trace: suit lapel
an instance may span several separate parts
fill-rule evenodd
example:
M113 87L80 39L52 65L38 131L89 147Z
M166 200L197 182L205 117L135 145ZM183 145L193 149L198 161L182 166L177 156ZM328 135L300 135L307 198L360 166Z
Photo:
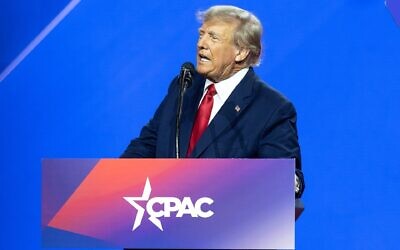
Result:
M181 120L180 143L180 157L182 158L186 157L186 153L189 145L189 142L193 125L198 106L204 90L204 86L205 80L204 78L198 75L194 80L193 85L189 88L187 90L184 96L183 105L183 112Z
M249 71L246 75L234 90L216 115L203 134L197 143L192 153L191 157L199 157L201 154L224 130L229 129L230 125L236 120L252 101L254 97L255 74L251 67Z

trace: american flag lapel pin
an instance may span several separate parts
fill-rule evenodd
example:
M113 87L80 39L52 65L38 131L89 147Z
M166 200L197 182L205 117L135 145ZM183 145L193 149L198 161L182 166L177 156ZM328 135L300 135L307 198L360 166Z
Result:
M235 110L236 112L240 112L240 108L239 105L236 105Z

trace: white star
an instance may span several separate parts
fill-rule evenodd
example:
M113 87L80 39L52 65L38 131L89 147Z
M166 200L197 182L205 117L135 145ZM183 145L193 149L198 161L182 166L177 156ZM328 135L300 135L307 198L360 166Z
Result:
M124 199L134 207L137 209L137 213L132 230L133 231L138 227L140 226L142 219L144 215L145 209L142 207L137 203L134 201L145 201L149 200L150 195L151 191L151 187L149 179L147 177L146 181L142 196L140 197L123 197Z

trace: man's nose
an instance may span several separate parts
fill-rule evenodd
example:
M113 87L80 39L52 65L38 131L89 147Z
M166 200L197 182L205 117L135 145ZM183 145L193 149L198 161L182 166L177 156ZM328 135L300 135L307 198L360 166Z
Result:
M207 47L207 42L205 37L203 36L204 37L199 37L197 44L198 49L206 49Z

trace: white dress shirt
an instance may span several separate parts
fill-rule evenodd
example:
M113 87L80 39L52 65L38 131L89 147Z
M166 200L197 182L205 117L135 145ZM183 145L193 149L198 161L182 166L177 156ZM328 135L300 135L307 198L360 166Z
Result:
M236 87L244 77L248 71L250 69L248 68L243 68L229 78L217 83L214 83L207 79L205 83L203 95L200 101L199 105L204 97L207 91L206 91L209 85L214 84L215 84L215 88L217 93L218 94L214 95L213 102L213 106L208 124L209 124L218 112L222 106Z

